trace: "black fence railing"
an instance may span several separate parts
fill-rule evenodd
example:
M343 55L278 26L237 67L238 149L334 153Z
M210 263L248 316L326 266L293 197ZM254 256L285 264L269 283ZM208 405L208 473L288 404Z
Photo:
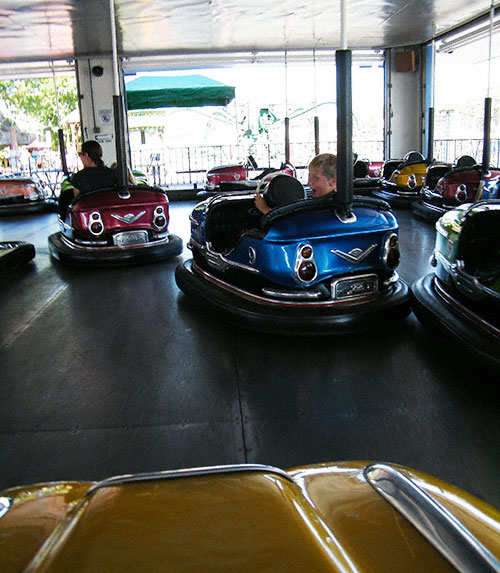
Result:
M279 167L285 158L284 145L270 144L251 144L235 146L228 145L188 147L172 147L132 150L132 167L146 174L150 183L161 186L203 184L206 171L216 166L243 162L252 154L260 170L269 167ZM434 144L434 159L452 164L461 155L471 155L478 163L482 163L483 141L479 139L435 139ZM54 197L59 194L60 183L63 177L62 170L55 165L41 167L30 161L29 164L18 170L12 165L1 170L5 176L16 174L31 177L45 188L47 195ZM314 154L314 143L291 143L291 160L296 169L299 179L303 181L307 180L307 167ZM383 141L353 141L353 149L362 158L378 161L383 159ZM500 167L500 138L491 139L490 154L490 166ZM336 141L321 144L321 152L336 152Z
M204 181L206 171L217 166L245 162L249 155L253 156L260 170L269 167L278 167L285 161L285 149L284 144L259 144L208 146L152 149L144 148L132 151L131 157L133 168L145 172L155 185L178 184L191 184ZM314 142L306 143L291 143L290 148L291 163L296 167L300 178L314 155ZM353 146L361 157L376 159L383 158L383 141L354 142ZM321 144L321 152L336 152L336 141Z

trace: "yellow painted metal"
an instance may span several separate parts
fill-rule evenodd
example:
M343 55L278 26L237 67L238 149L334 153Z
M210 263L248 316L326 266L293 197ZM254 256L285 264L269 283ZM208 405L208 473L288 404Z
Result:
M409 178L414 174L416 181L416 183L413 189L417 189L423 186L428 165L425 163L418 163L416 164L408 165L394 171L390 179L391 182L396 184L398 188L409 190L413 190L408 185Z
M66 482L60 483L39 484L33 486L13 488L2 494L12 498L13 504L11 508L0 520L0 570L4 572L17 571L22 571L55 528L70 508L79 502L91 484L87 483Z
M453 571L451 567L419 533L366 483L363 474L364 462L346 462L334 464L322 464L289 470L290 479L266 469L132 482L101 487L85 495L90 484L49 484L3 492L14 500L13 506L0 521L0 561L2 571L175 571L192 572L251 571L322 572ZM470 495L425 474L402 468L398 468L451 511L495 556L500 557L500 512Z
M379 496L366 482L362 472L368 462L346 462L346 463L318 465L289 471L309 497L328 526L335 534L346 552L350 555L357 571L402 571L406 573L429 571L455 571L412 525ZM431 476L391 464L417 483L420 487L450 511L496 556L500 559L500 512L471 495Z

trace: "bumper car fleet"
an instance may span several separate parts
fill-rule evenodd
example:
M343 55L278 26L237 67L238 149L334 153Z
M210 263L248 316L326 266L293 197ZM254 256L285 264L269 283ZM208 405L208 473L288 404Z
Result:
M42 184L35 182L35 180L29 177L9 175L0 175L0 215L11 215L52 210L54 205L48 201L48 196Z
M421 153L413 151L406 154L402 160L394 159L387 160L384 164L381 178L380 189L373 191L372 195L385 200L395 207L410 207L411 203L419 198L420 192L429 162L425 159Z
M412 204L413 211L417 216L433 222L437 221L446 211L453 209L463 204L470 203L475 201L481 179L485 181L500 174L499 170L491 167L483 177L482 166L473 158L469 156L461 156L453 166L438 165L429 168L426 177L426 181L421 193L421 199Z
M421 278L412 285L413 309L422 322L436 325L459 341L471 352L483 359L496 365L500 363L500 203L498 199L493 198L463 205L446 213L439 220L436 225L437 232L434 252L430 260L436 271ZM493 196L496 190L493 179L487 194Z
M194 256L176 268L176 283L183 292L204 307L216 312L228 320L252 329L285 333L314 334L337 333L363 329L407 315L409 311L408 287L398 276L396 269L400 259L397 221L388 204L370 197L358 197L345 213L333 198L305 199L304 189L298 180L284 174L270 180L263 193L268 205L274 208L264 216L254 208L254 194L219 195L199 203L191 214L191 238L188 245Z
M266 182L271 174L279 172L290 175L295 176L296 172L295 168L289 163L285 162L278 168L269 167L264 169L251 178L249 176L251 170L256 171L258 168L255 159L250 155L246 162L236 164L219 166L209 170L206 175L205 189L198 193L198 198L204 198L221 193L237 191L256 190L258 185L263 181Z
M6 242L0 242L0 276L15 268L25 264L32 260L35 256L36 252L33 244L22 241L10 241Z
M371 162L367 159L360 159L356 158L353 167L353 189L355 195L369 195L374 191L379 190L381 183L380 177L382 166L382 162Z
M59 217L60 232L49 235L49 247L51 255L60 262L97 266L120 265L155 262L178 256L182 251L182 242L180 238L168 232L169 214L169 205L166 193L159 188L142 185L100 190L79 195L69 202L69 206L61 205L71 188L66 181L65 188L61 191Z
M98 571L151 570L197 572L242 571L331 572L444 571L498 571L500 566L499 515L497 510L471 495L433 477L404 467L378 463L340 462L301 467L285 471L271 466L257 465L219 466L113 477L97 483L73 482L53 482L9 489L0 495L0 555L3 571Z

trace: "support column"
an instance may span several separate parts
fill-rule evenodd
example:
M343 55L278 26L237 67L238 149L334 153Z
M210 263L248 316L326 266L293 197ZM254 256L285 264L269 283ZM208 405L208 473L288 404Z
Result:
M82 58L77 60L76 65L81 123L81 134L82 140L95 139L102 145L104 162L108 165L116 161L113 97L114 91L113 66L112 58Z
M410 151L416 151L423 152L425 147L424 100L424 90L425 66L422 66L422 48L418 46L410 46L412 47L387 49L385 53L385 104L386 114L385 123L386 127L385 140L385 159L400 158Z

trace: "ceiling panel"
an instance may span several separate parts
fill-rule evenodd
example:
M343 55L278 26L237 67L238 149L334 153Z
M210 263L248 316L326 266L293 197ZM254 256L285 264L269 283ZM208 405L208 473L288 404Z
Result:
M340 47L340 0L251 0L114 0L119 54L128 57L192 53L204 53L300 50L319 48L334 49ZM95 56L111 54L109 0L2 0L0 7L0 63L72 59L76 56ZM354 49L380 48L419 44L488 12L491 5L490 0L347 0L347 47Z

